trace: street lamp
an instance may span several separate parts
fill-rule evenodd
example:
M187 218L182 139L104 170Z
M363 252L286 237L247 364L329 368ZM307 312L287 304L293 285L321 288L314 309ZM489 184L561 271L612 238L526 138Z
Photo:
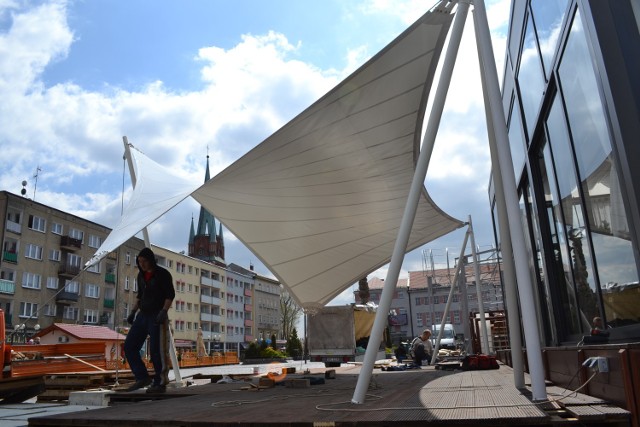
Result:
M26 328L25 324L19 324L17 325L16 325L12 334L11 335L11 340L12 344L15 343L17 337L18 341L23 343L26 342L25 329Z
M406 286L409 311L409 334L410 332L409 339L413 339L414 335L413 330L413 320L411 306L412 305L411 301L410 292L410 285L408 282Z

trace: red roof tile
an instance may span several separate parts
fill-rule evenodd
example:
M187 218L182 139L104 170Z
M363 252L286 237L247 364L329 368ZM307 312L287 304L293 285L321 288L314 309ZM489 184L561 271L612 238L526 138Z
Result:
M79 339L106 340L123 340L127 337L106 327L100 326L82 325L59 323L55 323L52 329L59 329L67 334Z

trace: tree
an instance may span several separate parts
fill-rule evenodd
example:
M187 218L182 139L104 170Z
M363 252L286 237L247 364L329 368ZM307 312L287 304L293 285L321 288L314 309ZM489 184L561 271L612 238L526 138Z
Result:
M297 334L297 329L294 327L290 336L287 337L286 347L286 351L289 356L296 358L302 356L302 344Z
M285 290L283 290L280 297L280 307L282 331L282 336L287 339L295 328L298 321L302 313L302 308L298 306L292 296Z
M360 279L358 283L359 289L358 294L361 301L361 304L366 304L369 300L370 296L370 292L368 284L368 280L366 276L361 279Z

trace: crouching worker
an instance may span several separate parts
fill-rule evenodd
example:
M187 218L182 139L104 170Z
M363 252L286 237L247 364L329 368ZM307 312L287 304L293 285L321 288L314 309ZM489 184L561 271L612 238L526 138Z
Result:
M137 257L137 265L139 270L137 278L138 290L137 299L127 320L131 325L124 344L125 355L136 380L127 390L133 391L150 385L147 393L160 393L166 391L166 386L168 382L169 362L169 332L168 311L175 296L172 276L167 270L157 265L154 253L148 248L144 248ZM149 375L147 369L141 357L140 350L149 336L149 351L155 374L152 379Z
M421 367L423 361L427 360L427 364L431 364L431 360L433 351L433 346L430 340L431 335L431 331L429 329L425 329L420 336L416 337L412 342L410 351L414 364Z

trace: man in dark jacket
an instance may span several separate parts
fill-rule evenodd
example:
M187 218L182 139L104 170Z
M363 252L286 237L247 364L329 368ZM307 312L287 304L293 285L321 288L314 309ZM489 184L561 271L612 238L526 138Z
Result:
M168 317L167 313L175 296L172 276L167 270L157 265L154 253L148 248L144 248L137 257L137 265L139 270L137 278L138 290L137 299L127 320L132 325L127 335L124 345L126 358L135 377L136 382L128 388L128 392L152 385L147 389L148 393L165 392L168 381L169 363L168 357L169 345ZM149 348L151 360L155 371L153 379L148 375L147 369L141 358L140 351L148 335L150 339Z

